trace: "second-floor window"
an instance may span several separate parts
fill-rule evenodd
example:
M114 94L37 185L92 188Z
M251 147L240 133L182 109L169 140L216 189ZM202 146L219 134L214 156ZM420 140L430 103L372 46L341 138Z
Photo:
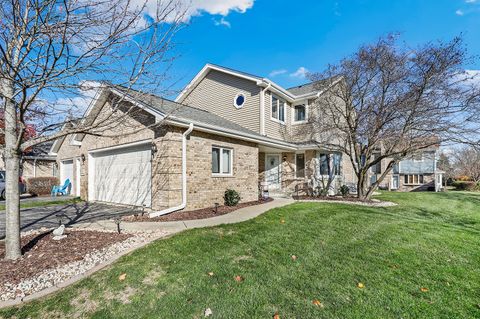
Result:
M306 121L306 105L304 104L294 105L294 122L302 122Z
M382 168L381 161L371 166L371 172L374 174L381 174L382 172ZM376 160L380 155L381 154L377 153L373 155L373 160Z
M272 95L271 114L271 118L274 120L284 123L285 121L285 114L286 102L283 100L274 95Z

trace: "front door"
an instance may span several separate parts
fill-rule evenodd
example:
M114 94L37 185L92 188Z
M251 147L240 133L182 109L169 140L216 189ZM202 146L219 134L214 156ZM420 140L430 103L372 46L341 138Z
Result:
M265 167L265 180L268 184L269 190L276 189L280 189L281 187L281 178L280 155L278 154L272 154L268 155L267 153L266 157L265 162L266 160Z
M393 175L392 178L392 187L390 187L394 190L397 190L399 187L399 176L397 175Z

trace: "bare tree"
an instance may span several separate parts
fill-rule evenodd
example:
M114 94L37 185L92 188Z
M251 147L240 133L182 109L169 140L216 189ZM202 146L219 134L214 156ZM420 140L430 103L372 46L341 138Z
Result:
M456 171L457 175L469 177L473 182L478 183L480 182L480 151L473 147L465 147L455 153L454 160L454 164Z
M319 82L319 91L328 86L327 92L317 99L318 113L313 120L315 126L313 139L323 147L345 153L349 158L358 181L357 190L359 199L367 200L396 164L404 158L443 142L451 141L478 144L480 140L478 132L480 95L479 89L461 67L467 62L467 56L460 37L448 42L429 43L417 48L408 48L398 43L396 36L391 35L380 39L375 44L362 46L355 54L342 60L336 65L330 65L324 72L311 74L311 80ZM375 182L369 183L369 169L382 161L386 162L385 168Z
M100 82L107 80L125 88L140 87L145 91L158 91L164 81L171 63L175 57L172 38L182 24L184 11L178 2L173 0L152 2L156 5L155 10L149 7L149 15L145 14L145 8L153 3L124 0L13 0L1 3L0 12L0 95L3 99L6 178L6 259L17 259L20 255L20 223L18 182L19 178L19 158L23 151L37 144L75 133L102 135L104 129L120 119L111 116L94 122L84 116L86 107L84 99ZM33 124L38 135L27 140L25 136L26 129ZM123 112L117 116L126 116Z

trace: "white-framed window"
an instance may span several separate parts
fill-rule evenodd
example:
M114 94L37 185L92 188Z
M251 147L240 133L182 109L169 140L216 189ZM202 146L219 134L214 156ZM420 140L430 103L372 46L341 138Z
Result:
M407 174L409 175L404 175L404 184L409 185L420 185L424 183L424 176L419 174Z
M381 161L371 166L371 173L376 174L381 174L382 172L382 168ZM376 160L379 156L380 158L380 153L374 153L373 155L373 159Z
M306 123L308 119L308 107L307 103L302 103L304 104L298 104L293 106L292 111L292 122L293 124Z
M212 174L218 176L231 176L233 169L233 160L232 162L233 154L233 150L229 148L226 148L214 146L212 148Z
M339 153L320 153L318 158L319 162L318 169L319 167L319 173L320 175L329 176L331 172L332 174L333 175L337 176L341 175L341 165L342 155Z
M243 93L239 93L235 96L234 101L234 106L238 109L242 108L244 106L246 99L245 95Z
M295 154L295 177L298 178L304 178L305 176L305 154L301 153L297 153L299 154Z
M271 118L272 120L277 121L283 124L285 123L285 117L286 111L285 113L286 107L286 101L283 100L276 96L272 94L271 105Z

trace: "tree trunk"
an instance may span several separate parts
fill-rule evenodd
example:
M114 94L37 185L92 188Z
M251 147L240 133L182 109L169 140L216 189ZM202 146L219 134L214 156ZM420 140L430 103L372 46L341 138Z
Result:
M21 255L20 232L20 194L19 189L20 167L20 158L17 143L18 134L17 127L17 115L14 101L11 99L13 94L13 87L6 81L4 81L2 90L4 95L5 117L5 148L6 180L5 188L6 198L6 227L5 250L5 259L18 259Z
M366 171L365 173L362 169L358 174L357 179L358 177L357 186L357 196L361 201L367 200L366 195L366 189L365 184L367 180L368 182Z

